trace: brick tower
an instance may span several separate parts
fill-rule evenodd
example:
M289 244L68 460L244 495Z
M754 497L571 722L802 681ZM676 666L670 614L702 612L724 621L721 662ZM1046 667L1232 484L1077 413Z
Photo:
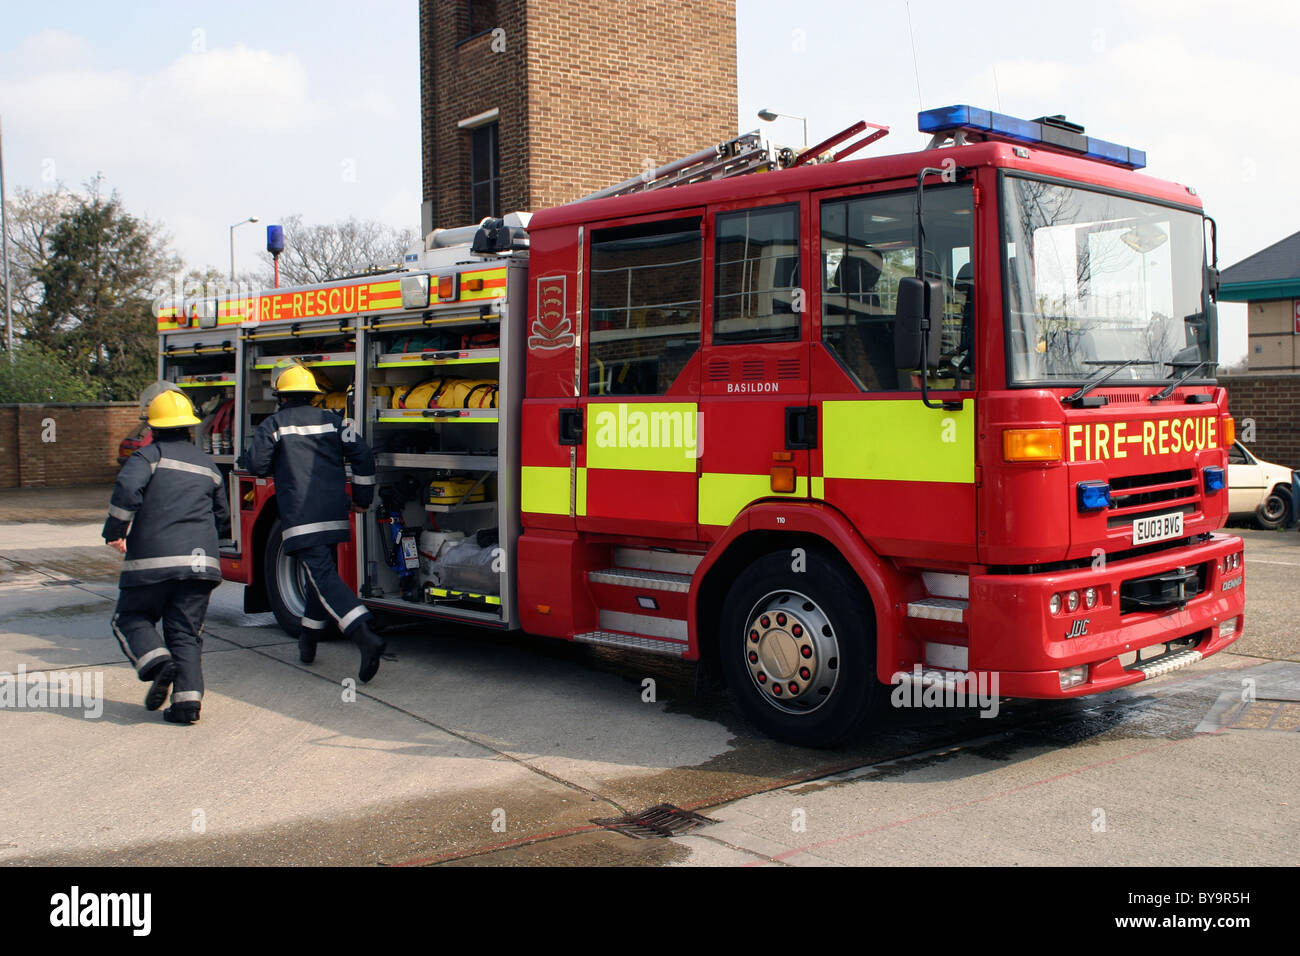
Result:
M735 0L420 0L424 228L453 227L514 210L533 210L560 204L736 135L737 129Z

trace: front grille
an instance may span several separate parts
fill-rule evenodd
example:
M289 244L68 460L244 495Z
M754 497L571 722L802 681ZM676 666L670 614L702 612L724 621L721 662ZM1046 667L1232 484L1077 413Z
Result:
M1110 481L1111 503L1108 513L1108 528L1124 527L1137 519L1181 510L1186 517L1199 511L1199 488L1195 469L1183 469L1143 475L1113 477Z
M1210 579L1212 562L1203 562L1196 565L1171 568L1163 572L1123 581L1120 589L1121 615L1146 611L1158 611L1182 606L1207 590Z

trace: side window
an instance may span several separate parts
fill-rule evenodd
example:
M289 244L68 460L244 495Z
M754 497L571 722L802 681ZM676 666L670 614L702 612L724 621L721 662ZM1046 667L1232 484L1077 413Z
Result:
M689 217L594 231L591 240L588 395L665 395L700 345L701 327L702 251L701 217Z
M713 323L713 341L717 344L791 340L800 338L801 296L795 300L799 282L799 208L797 204L721 213L716 215L715 274L715 293Z
M894 368L893 330L899 279L916 274L915 218L915 191L826 200L821 206L822 304L823 341L864 391L909 391L920 389L919 373ZM973 209L971 187L964 185L927 188L925 195L926 242L925 275L942 280L945 296L940 369L930 374L930 389L970 388L972 383L974 334Z

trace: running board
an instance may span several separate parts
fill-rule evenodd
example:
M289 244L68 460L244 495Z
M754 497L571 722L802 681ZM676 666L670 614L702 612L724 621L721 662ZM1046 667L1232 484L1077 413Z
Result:
M590 644L636 650L664 656L681 658L689 646L682 642L611 631L598 630L574 635L574 641Z
M965 612L969 605L969 601L952 598L929 597L908 604L908 618L947 621L955 623L963 623L965 619Z
M1163 675L1198 662L1203 659L1202 653L1194 649L1184 649L1170 654L1166 654L1152 661L1132 665L1125 670L1142 672L1146 680Z
M617 567L588 572L588 580L594 583L602 583L651 590L686 593L690 590L691 575L662 571L654 571L636 568Z

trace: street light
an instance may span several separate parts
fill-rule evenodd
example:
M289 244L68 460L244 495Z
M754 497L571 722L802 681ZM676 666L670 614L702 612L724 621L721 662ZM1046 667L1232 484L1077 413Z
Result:
M803 125L803 147L806 148L808 144L807 127L807 118L790 114L784 114L765 109L760 109L757 114L760 119L769 122L775 121L779 117L790 118L800 120Z
M230 279L232 288L235 280L234 263L234 254L233 231L239 226L249 223L255 223L260 220L255 215L234 224L229 227L230 235Z

